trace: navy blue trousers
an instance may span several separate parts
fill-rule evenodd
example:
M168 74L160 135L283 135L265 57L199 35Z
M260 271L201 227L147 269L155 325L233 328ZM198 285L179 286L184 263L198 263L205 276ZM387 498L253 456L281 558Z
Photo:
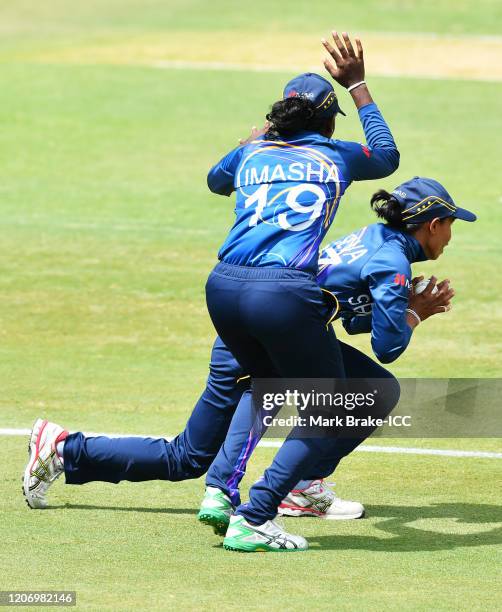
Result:
M247 463L256 445L264 433L264 428L254 422L250 394L243 395L249 388L249 377L244 378L242 369L222 340L217 337L212 350L206 387L194 408L183 432L169 442L163 439L132 437L109 438L104 436L86 437L81 433L70 434L63 448L66 484L82 484L94 481L117 483L123 480L142 481L155 479L175 481L197 478L207 473L206 484L220 488L228 494L235 505L240 505L239 484L245 473ZM366 355L344 343L339 342L347 376L357 378L392 379L396 391L390 397L380 394L377 401L385 403L375 411L380 415L390 413L398 399L398 383L390 373ZM323 458L313 470L311 479L325 477L333 472L342 458L354 450L366 437L344 438L333 441L331 458ZM244 396L237 412L237 406Z
M239 484L245 474L247 464L256 446L266 431L263 422L252 408L251 393L245 392L233 417L226 437L207 473L206 484L223 490L231 499L235 506L240 505ZM383 419L392 411L399 399L399 384L391 373L362 352L340 341L339 343L346 375L349 379L371 379L368 390L378 387L375 406L368 410L368 416L377 416ZM302 480L312 480L327 477L333 473L343 457L349 454L367 438L375 429L365 428L364 435L353 437L345 436L332 439L326 454L303 475ZM299 488L297 483L294 488Z
M242 367L253 378L346 378L342 352L332 327L326 325L329 311L313 275L297 270L285 268L249 268L220 263L213 270L206 285L206 296L209 313L218 333ZM305 438L303 431L293 429L262 478L250 490L250 502L239 506L236 511L252 523L260 524L275 517L279 503L299 480L313 477L322 462L333 464L338 455L336 438ZM249 391L244 393L238 408L239 412L249 410L241 405L249 401Z
M197 478L206 473L225 439L232 417L244 391L249 387L249 379L239 381L242 375L240 366L219 337L213 346L206 387L194 408L184 431L170 442L162 438L123 437L111 438L103 436L87 437L80 432L71 434L67 437L64 447L64 457L65 479L67 484L82 484L93 481L117 483L123 480L142 481L155 479L175 481Z
M205 473L217 455L217 460L209 473L207 482L228 492L238 504L238 485L244 473L247 460L264 431L252 430L249 394L244 393L249 387L249 379L242 379L244 372L223 342L218 337L212 350L209 376L206 387L195 407L184 431L171 442L161 439L132 437L110 438L102 436L86 437L81 433L71 434L67 439L64 450L66 483L81 484L92 481L104 481L117 483L122 480L137 481L156 479L176 481L199 477ZM339 343L345 371L349 377L390 378L394 381L396 393L391 395L378 410L379 415L390 412L397 402L399 387L392 375L368 357L349 346ZM306 480L326 476L333 471L341 458L351 452L365 438L331 440L330 455L326 455L304 475ZM315 304L322 314L323 331L325 327L326 307L320 303ZM232 427L224 447L218 452L226 436L232 419ZM234 420L232 418L241 397L242 401ZM330 372L328 377L334 377L337 373Z

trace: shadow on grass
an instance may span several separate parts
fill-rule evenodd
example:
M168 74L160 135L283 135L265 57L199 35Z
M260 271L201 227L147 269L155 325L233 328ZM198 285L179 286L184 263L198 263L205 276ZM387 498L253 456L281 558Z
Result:
M408 552L450 550L459 547L475 547L502 544L502 506L483 504L455 503L438 503L428 506L372 505L366 507L368 519L379 518L387 519L374 524L374 528L386 534L383 538L351 534L337 535L337 521L331 522L333 534L308 537L311 552L329 550L364 550L380 552ZM63 506L51 506L52 509L121 511L166 514L183 514L196 515L199 509L187 508L147 507L134 507L76 504L67 504ZM470 533L444 533L445 527L453 531L462 529L462 525L468 525L470 529L500 522L500 527L495 527L485 531ZM442 526L443 532L435 531L433 522L425 528L412 527L413 521L438 519L438 527ZM310 527L317 518L300 520L309 521ZM355 521L355 530L360 521ZM284 525L288 530L288 519ZM441 524L441 520L449 522ZM222 547L220 542L216 547Z
M336 522L333 526L333 535L323 536L314 536L307 538L312 551L336 549L351 550L365 550L381 552L408 552L450 550L459 547L493 546L502 543L502 506L483 504L453 503L439 503L429 506L391 506L383 505L367 506L367 518L382 517L387 519L376 524L375 528L387 535L383 538L353 535L336 535ZM447 533L435 531L432 523L426 528L417 528L410 524L416 520L438 519L438 527L442 526L440 520L448 520L447 528L462 531L462 525L482 529L485 524L501 523L499 527L494 527L489 530L471 533Z
M64 504L66 505L51 506L46 510L55 509L84 510L97 510L114 511L137 512L149 513L170 514L189 514L194 515L198 513L199 509L189 508L178 508L156 507L137 507L115 506L80 504Z

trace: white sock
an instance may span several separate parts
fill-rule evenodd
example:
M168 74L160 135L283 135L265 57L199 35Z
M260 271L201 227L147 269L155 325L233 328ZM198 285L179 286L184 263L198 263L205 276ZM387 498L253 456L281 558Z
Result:
M65 440L61 440L63 441L58 442L56 446L56 451L58 455L58 456L62 462L64 461L63 456L63 450L65 442Z

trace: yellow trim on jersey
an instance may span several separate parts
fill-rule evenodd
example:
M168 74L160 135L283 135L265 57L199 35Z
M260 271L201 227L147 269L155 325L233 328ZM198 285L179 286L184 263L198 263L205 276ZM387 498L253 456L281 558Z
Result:
M325 229L328 226L329 220L334 209L337 204L338 204L339 200L339 196L337 194L331 201L327 200L328 205L326 209L325 219L324 221L324 225Z
M321 287L321 291L322 291L329 294L335 300L336 304L336 309L328 321L325 328L329 328L329 326L336 318L339 312L340 308L339 300L338 299L336 295L332 292L326 289Z
M246 379L252 378L251 377L250 375L246 375L241 377L236 380L236 383L238 383Z

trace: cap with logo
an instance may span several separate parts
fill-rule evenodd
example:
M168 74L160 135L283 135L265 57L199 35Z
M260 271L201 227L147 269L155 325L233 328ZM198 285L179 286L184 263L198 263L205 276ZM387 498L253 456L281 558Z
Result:
M392 196L398 201L402 208L402 220L409 224L418 224L438 218L452 217L470 222L476 221L477 216L473 213L457 206L445 188L438 182L432 179L418 176L401 184L392 191Z
M304 73L297 76L288 82L284 88L283 97L286 98L298 96L307 98L313 102L316 108L316 116L329 118L339 113L345 116L338 103L337 97L331 83L321 76L314 73Z

